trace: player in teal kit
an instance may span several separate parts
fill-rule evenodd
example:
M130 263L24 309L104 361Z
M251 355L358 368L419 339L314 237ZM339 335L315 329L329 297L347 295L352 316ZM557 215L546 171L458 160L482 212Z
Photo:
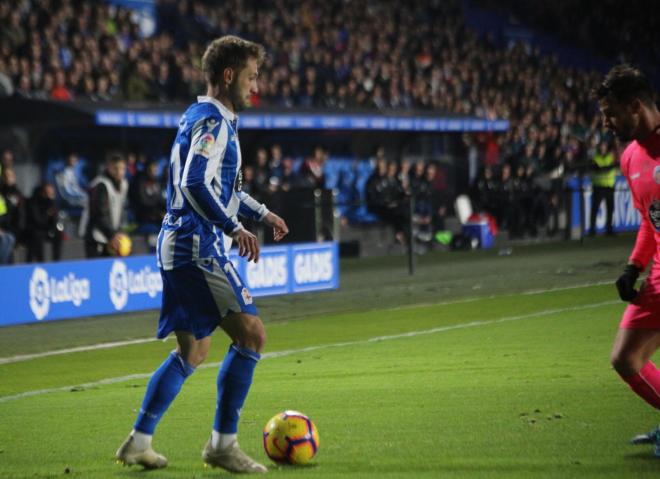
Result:
M227 256L233 240L237 243L240 255L251 261L259 261L259 248L256 237L242 227L237 214L261 221L273 228L275 240L280 241L289 231L283 220L241 190L241 154L237 128L238 118L236 113L250 106L251 96L257 93L258 69L264 55L263 46L232 36L226 36L212 41L201 60L207 83L207 95L200 97L182 116L172 151L169 172L167 211L158 240L157 256L163 282L163 297L158 332L159 339L175 332L178 346L152 376L133 430L116 454L118 460L126 465L139 464L147 468L159 468L167 466L167 459L153 450L151 440L159 421L180 390L184 382L206 358L211 342L211 334L219 325L233 340L217 376L217 406L211 437L201 453L205 463L235 472L267 472L266 468L242 452L237 443L237 428L240 412L250 387L254 370L264 346L265 332L250 293Z

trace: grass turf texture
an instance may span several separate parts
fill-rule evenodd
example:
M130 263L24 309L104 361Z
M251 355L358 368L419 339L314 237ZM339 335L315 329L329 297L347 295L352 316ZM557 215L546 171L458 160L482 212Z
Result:
M279 311L268 325L268 352L316 348L279 357L268 357L257 367L254 385L242 414L240 441L246 451L266 462L260 439L262 427L275 412L289 408L304 411L317 423L321 440L320 453L310 468L271 467L276 477L617 477L657 477L660 464L648 448L627 446L629 437L658 423L658 413L634 396L608 366L609 349L623 307L610 284L530 294L515 294L532 289L561 287L613 279L623 265L633 238L620 239L518 248L509 256L497 256L497 252L426 256L415 278L407 278L402 258L343 263L342 291L260 301L262 314ZM200 453L210 431L214 407L216 367L200 368L190 379L157 430L154 446L171 460L168 469L145 474L113 464L113 452L129 431L148 379L144 378L0 402L0 477L229 477L225 472L202 468ZM54 388L153 371L174 344L155 342L0 365L0 397L43 388ZM154 329L154 313L140 315L86 320L84 333L76 334L83 320L0 329L1 342L11 346L9 355L150 335ZM218 333L209 362L220 360L229 342Z

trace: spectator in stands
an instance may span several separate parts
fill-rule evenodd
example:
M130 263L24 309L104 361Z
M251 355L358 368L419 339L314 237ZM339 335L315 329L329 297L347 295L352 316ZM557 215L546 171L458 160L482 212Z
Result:
M13 263L13 252L16 240L13 234L4 228L7 216L6 201L0 193L0 265Z
M413 221L417 228L417 240L427 243L431 240L434 232L434 212L435 208L434 191L432 187L432 183L434 172L430 171L429 176L431 177L429 182L426 176L427 167L423 161L417 161L415 169L417 174L418 165L422 166L422 173L419 177L415 173L414 180L414 186L411 190L414 197L414 208ZM434 167L434 165L429 165L429 168Z
M502 226L504 216L503 207L500 194L500 183L491 166L485 166L473 187L470 196L474 207L477 212L484 212L488 213L494 217L498 226Z
M66 84L66 77L65 72L61 70L56 70L55 75L54 85L50 93L50 98L54 100L65 101L72 101L74 97L72 93Z
M63 225L55 199L56 194L54 187L51 183L45 182L36 187L31 198L27 202L26 232L27 254L27 262L44 262L44 247L46 242L51 243L52 261L58 261L61 257L63 234Z
M270 149L269 168L272 175L279 175L281 172L283 156L282 150L280 144L273 144Z
M414 167L410 169L409 174L409 182L408 180L410 191L414 194L416 194L422 190L425 180L426 162L422 159L420 159L415 162Z
M130 184L129 191L129 195L130 205L141 228L153 230L155 232L159 231L165 212L165 203L161 183L158 177L158 164L154 161L149 161L143 171L138 172L133 178Z
M254 198L255 196L255 171L254 167L250 165L243 166L243 170L241 184L241 190L248 194Z
M528 168L532 170L533 166L531 163L519 163L512 178L512 190L510 210L510 214L516 218L511 218L509 234L510 237L522 237L527 233L536 236L536 220L534 214L534 196L533 185L530 178L527 174Z
M13 168L4 168L0 176L0 193L3 197L6 205L7 215L3 220L6 230L13 234L17 242L22 242L22 237L25 230L25 210L26 206L25 197L19 189L16 182L16 175Z
M0 174L4 168L14 168L14 155L12 149L6 149L2 151L2 155L0 158Z
M300 178L300 188L322 189L325 184L325 179L323 170L323 166L326 160L327 154L322 146L315 147L313 155L305 160L298 173Z
M250 193L253 197L259 201L264 201L264 197L268 192L270 188L270 179L272 175L268 163L268 154L266 149L262 147L257 150L256 157L256 165L254 169L254 173L253 192Z
M376 168L366 184L366 200L369 211L377 216L384 222L393 227L396 241L401 244L405 243L406 220L403 189L397 179L397 166L395 162L388 163L384 156L377 159Z
M449 198L447 198L445 178L441 175L441 171L436 163L432 162L427 165L425 175L425 184L427 188L427 200L429 204L431 212L431 218L432 232L434 232L445 229L445 220L448 214L448 206Z
M412 168L412 162L408 159L403 159L400 166L397 178L403 190L406 195L410 195L412 190L410 181Z
M603 200L605 201L606 211L606 234L610 235L614 234L613 226L614 200L614 190L616 178L618 170L616 158L606 141L601 141L598 146L598 150L591 160L592 199L589 235L594 236L596 233L596 221L598 210Z
M126 162L123 156L119 154L113 154L107 162L105 170L90 183L88 201L82 216L80 224L80 231L85 240L85 250L88 258L111 256L111 251L119 251L119 235L123 221L123 214L128 192L128 183L126 179Z
M60 198L62 199L63 207L68 208L83 208L87 200L86 183L84 179L80 174L80 170L78 169L79 159L77 153L71 152L66 155L64 168L55 174L55 184Z
M154 88L151 69L146 60L140 59L131 66L127 75L126 86L126 92L125 99L131 101L143 101L156 99L153 96Z
M275 170L278 174L273 174L270 179L270 190L273 191L285 191L284 192L301 187L302 182L301 182L299 174L295 171L293 160L289 157L285 157L281 162L279 170Z
M508 163L504 163L501 168L499 186L499 202L502 207L503 215L503 225L498 223L498 226L504 226L508 229L509 239L516 239L521 237L521 206L516 200L516 193L514 180L512 172L512 166Z

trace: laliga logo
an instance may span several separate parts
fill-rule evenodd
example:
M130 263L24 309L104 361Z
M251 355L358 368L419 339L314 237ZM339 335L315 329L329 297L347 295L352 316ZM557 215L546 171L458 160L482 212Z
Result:
M116 310L122 310L126 305L128 301L129 295L146 294L151 298L155 298L158 293L162 292L162 281L159 271L154 271L148 266L143 267L140 271L129 270L125 262L116 259L113 263L109 276L109 293L111 301Z
M30 303L30 307L37 320L43 319L48 313L50 305L50 294L48 280L48 274L44 269L37 267L34 271L30 280L29 287Z
M90 299L90 283L88 279L76 278L73 273L68 273L64 278L58 279L49 277L47 271L40 267L36 267L33 272L29 285L30 307L37 320L41 320L48 314L51 304L70 302L78 307L86 300Z
M128 277L126 264L121 261L114 261L109 276L109 290L110 298L116 310L120 310L124 308L128 300Z

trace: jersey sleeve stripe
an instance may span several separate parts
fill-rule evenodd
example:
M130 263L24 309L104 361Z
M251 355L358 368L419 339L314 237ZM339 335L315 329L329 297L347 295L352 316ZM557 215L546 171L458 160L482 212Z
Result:
M243 192L239 192L238 196L240 200L239 213L244 216L256 220L261 220L270 212L264 204L260 203L253 198L247 193Z

